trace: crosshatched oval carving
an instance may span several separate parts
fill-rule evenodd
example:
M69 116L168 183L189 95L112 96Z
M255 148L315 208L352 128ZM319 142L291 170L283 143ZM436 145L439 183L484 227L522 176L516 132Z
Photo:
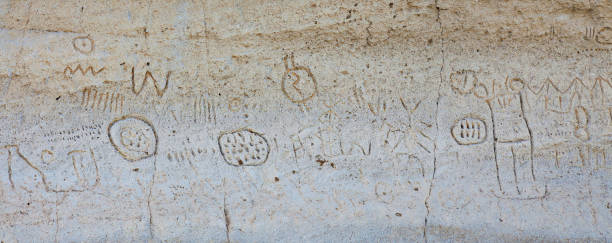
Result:
M118 118L109 124L108 131L108 135L111 143L116 150L126 159L130 161L136 161L150 157L157 153L157 143L158 139L154 128L150 122L140 116L129 115Z
M218 138L218 142L222 156L227 163L234 166L254 166L263 164L267 161L270 150L269 144L263 135L247 128L244 128L236 130L222 133Z
M478 144L484 142L487 136L487 130L485 122L481 119L472 117L466 117L454 123L456 124L451 128L451 134L456 142L461 145L465 145Z

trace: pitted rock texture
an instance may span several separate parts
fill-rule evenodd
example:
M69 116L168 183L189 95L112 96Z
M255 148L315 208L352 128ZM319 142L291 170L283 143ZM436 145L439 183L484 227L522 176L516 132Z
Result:
M130 1L0 0L0 241L5 242L144 242L286 242L366 241L371 242L494 242L571 241L610 242L612 238L612 6L611 0L493 1L442 0L392 1L292 1L270 0L228 1Z

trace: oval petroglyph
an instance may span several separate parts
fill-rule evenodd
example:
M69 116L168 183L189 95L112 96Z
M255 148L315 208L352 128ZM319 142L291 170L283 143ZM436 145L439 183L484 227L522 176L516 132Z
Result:
M219 148L225 161L229 164L235 166L254 166L263 164L267 161L270 151L269 144L262 134L256 132L250 129L243 128L236 130L222 133L218 139Z
M463 145L479 144L485 141L487 133L486 125L483 120L476 118L470 117L466 117L456 122L452 128L451 133L454 139L458 144Z

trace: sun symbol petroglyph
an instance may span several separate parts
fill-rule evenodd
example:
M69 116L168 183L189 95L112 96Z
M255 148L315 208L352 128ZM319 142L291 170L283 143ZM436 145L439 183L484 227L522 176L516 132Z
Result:
M399 152L403 148L407 150L410 154L415 153L419 153L422 151L428 153L432 153L434 140L427 134L427 130L433 127L433 125L424 121L416 119L412 116L419 108L422 101L418 101L412 108L409 108L404 100L400 99L404 108L405 108L409 115L409 119L406 121L399 121L397 126L390 125L392 128L388 131L387 136L388 137L393 133L400 133L399 139L393 145L391 152Z

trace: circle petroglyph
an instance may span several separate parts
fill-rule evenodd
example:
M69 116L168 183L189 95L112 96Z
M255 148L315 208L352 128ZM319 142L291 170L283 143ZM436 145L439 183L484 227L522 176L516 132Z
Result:
M157 150L157 135L151 123L145 119L137 116L130 115L122 117L111 122L108 128L108 135L111 143L116 150L126 159L130 161L136 161L150 157L156 154Z
M294 63L293 56L289 57L285 57L284 61L285 63L286 71L283 77L281 85L281 89L288 99L297 104L304 103L313 98L317 94L318 90L317 83L314 77L309 68L302 66L298 66Z
M74 48L78 51L84 54L88 54L92 52L94 49L94 41L88 36L81 36L73 39L72 43Z

